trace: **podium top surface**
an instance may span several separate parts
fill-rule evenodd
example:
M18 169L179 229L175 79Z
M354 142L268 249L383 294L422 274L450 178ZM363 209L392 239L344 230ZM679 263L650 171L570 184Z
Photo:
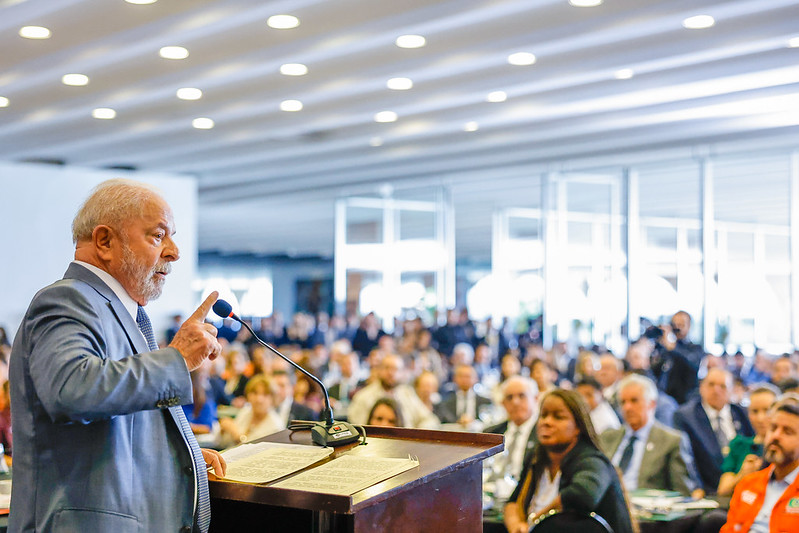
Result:
M387 428L366 426L368 445L349 445L336 448L326 462L344 454L368 457L390 457L405 458L410 454L419 459L419 466L351 495L339 495L283 489L272 487L275 482L262 484L251 484L220 480L209 472L209 487L211 496L215 498L318 511L351 514L475 463L502 451L503 435L476 433L453 432L399 428ZM285 430L259 440L273 442L312 445L310 431L295 431Z

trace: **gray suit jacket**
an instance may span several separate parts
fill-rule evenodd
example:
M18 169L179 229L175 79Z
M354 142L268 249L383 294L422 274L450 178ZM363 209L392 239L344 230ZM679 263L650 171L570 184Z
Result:
M687 451L687 444L680 433L665 426L655 421L651 429L648 440L645 446L638 478L638 488L645 489L655 489L677 491L684 495L689 495L694 484L690 479L684 456ZM607 430L600 435L600 445L609 458L613 457L622 441L625 433L625 425L620 428Z
M32 301L17 334L10 359L12 421L15 437L10 532L109 532L113 533L176 532L182 527L193 527L195 481L190 453L179 429L165 407L192 402L192 388L186 364L178 351L170 348L150 352L137 326L115 294L96 276L78 264L71 264L63 279L41 290Z

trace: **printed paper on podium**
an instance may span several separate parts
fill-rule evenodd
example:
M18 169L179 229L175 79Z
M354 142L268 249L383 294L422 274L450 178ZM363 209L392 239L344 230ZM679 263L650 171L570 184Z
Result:
M334 452L333 448L326 448L314 446L265 442L246 444L224 451L222 455L227 463L226 480L250 483L266 483L299 471L312 465L324 459Z
M350 495L383 481L419 465L418 459L410 458L385 458L349 455L345 454L324 464L272 485L273 487L341 495Z

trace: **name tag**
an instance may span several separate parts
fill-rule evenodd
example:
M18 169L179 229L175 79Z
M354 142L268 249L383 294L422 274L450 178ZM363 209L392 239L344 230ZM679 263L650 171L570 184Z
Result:
M741 496L741 500L746 504L751 505L754 503L757 498L757 494L754 492L748 490L744 490Z
M799 498L791 498L786 505L785 513L793 514L799 514Z

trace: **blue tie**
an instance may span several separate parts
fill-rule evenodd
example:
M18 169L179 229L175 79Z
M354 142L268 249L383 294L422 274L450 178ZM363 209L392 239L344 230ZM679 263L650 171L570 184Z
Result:
M198 444L181 406L168 408L192 454L198 492L197 497L197 508L196 523L201 533L206 533L209 527L211 514L206 467ZM143 308L139 305L137 313L137 325L147 341L149 349L154 351L158 349L151 322Z

